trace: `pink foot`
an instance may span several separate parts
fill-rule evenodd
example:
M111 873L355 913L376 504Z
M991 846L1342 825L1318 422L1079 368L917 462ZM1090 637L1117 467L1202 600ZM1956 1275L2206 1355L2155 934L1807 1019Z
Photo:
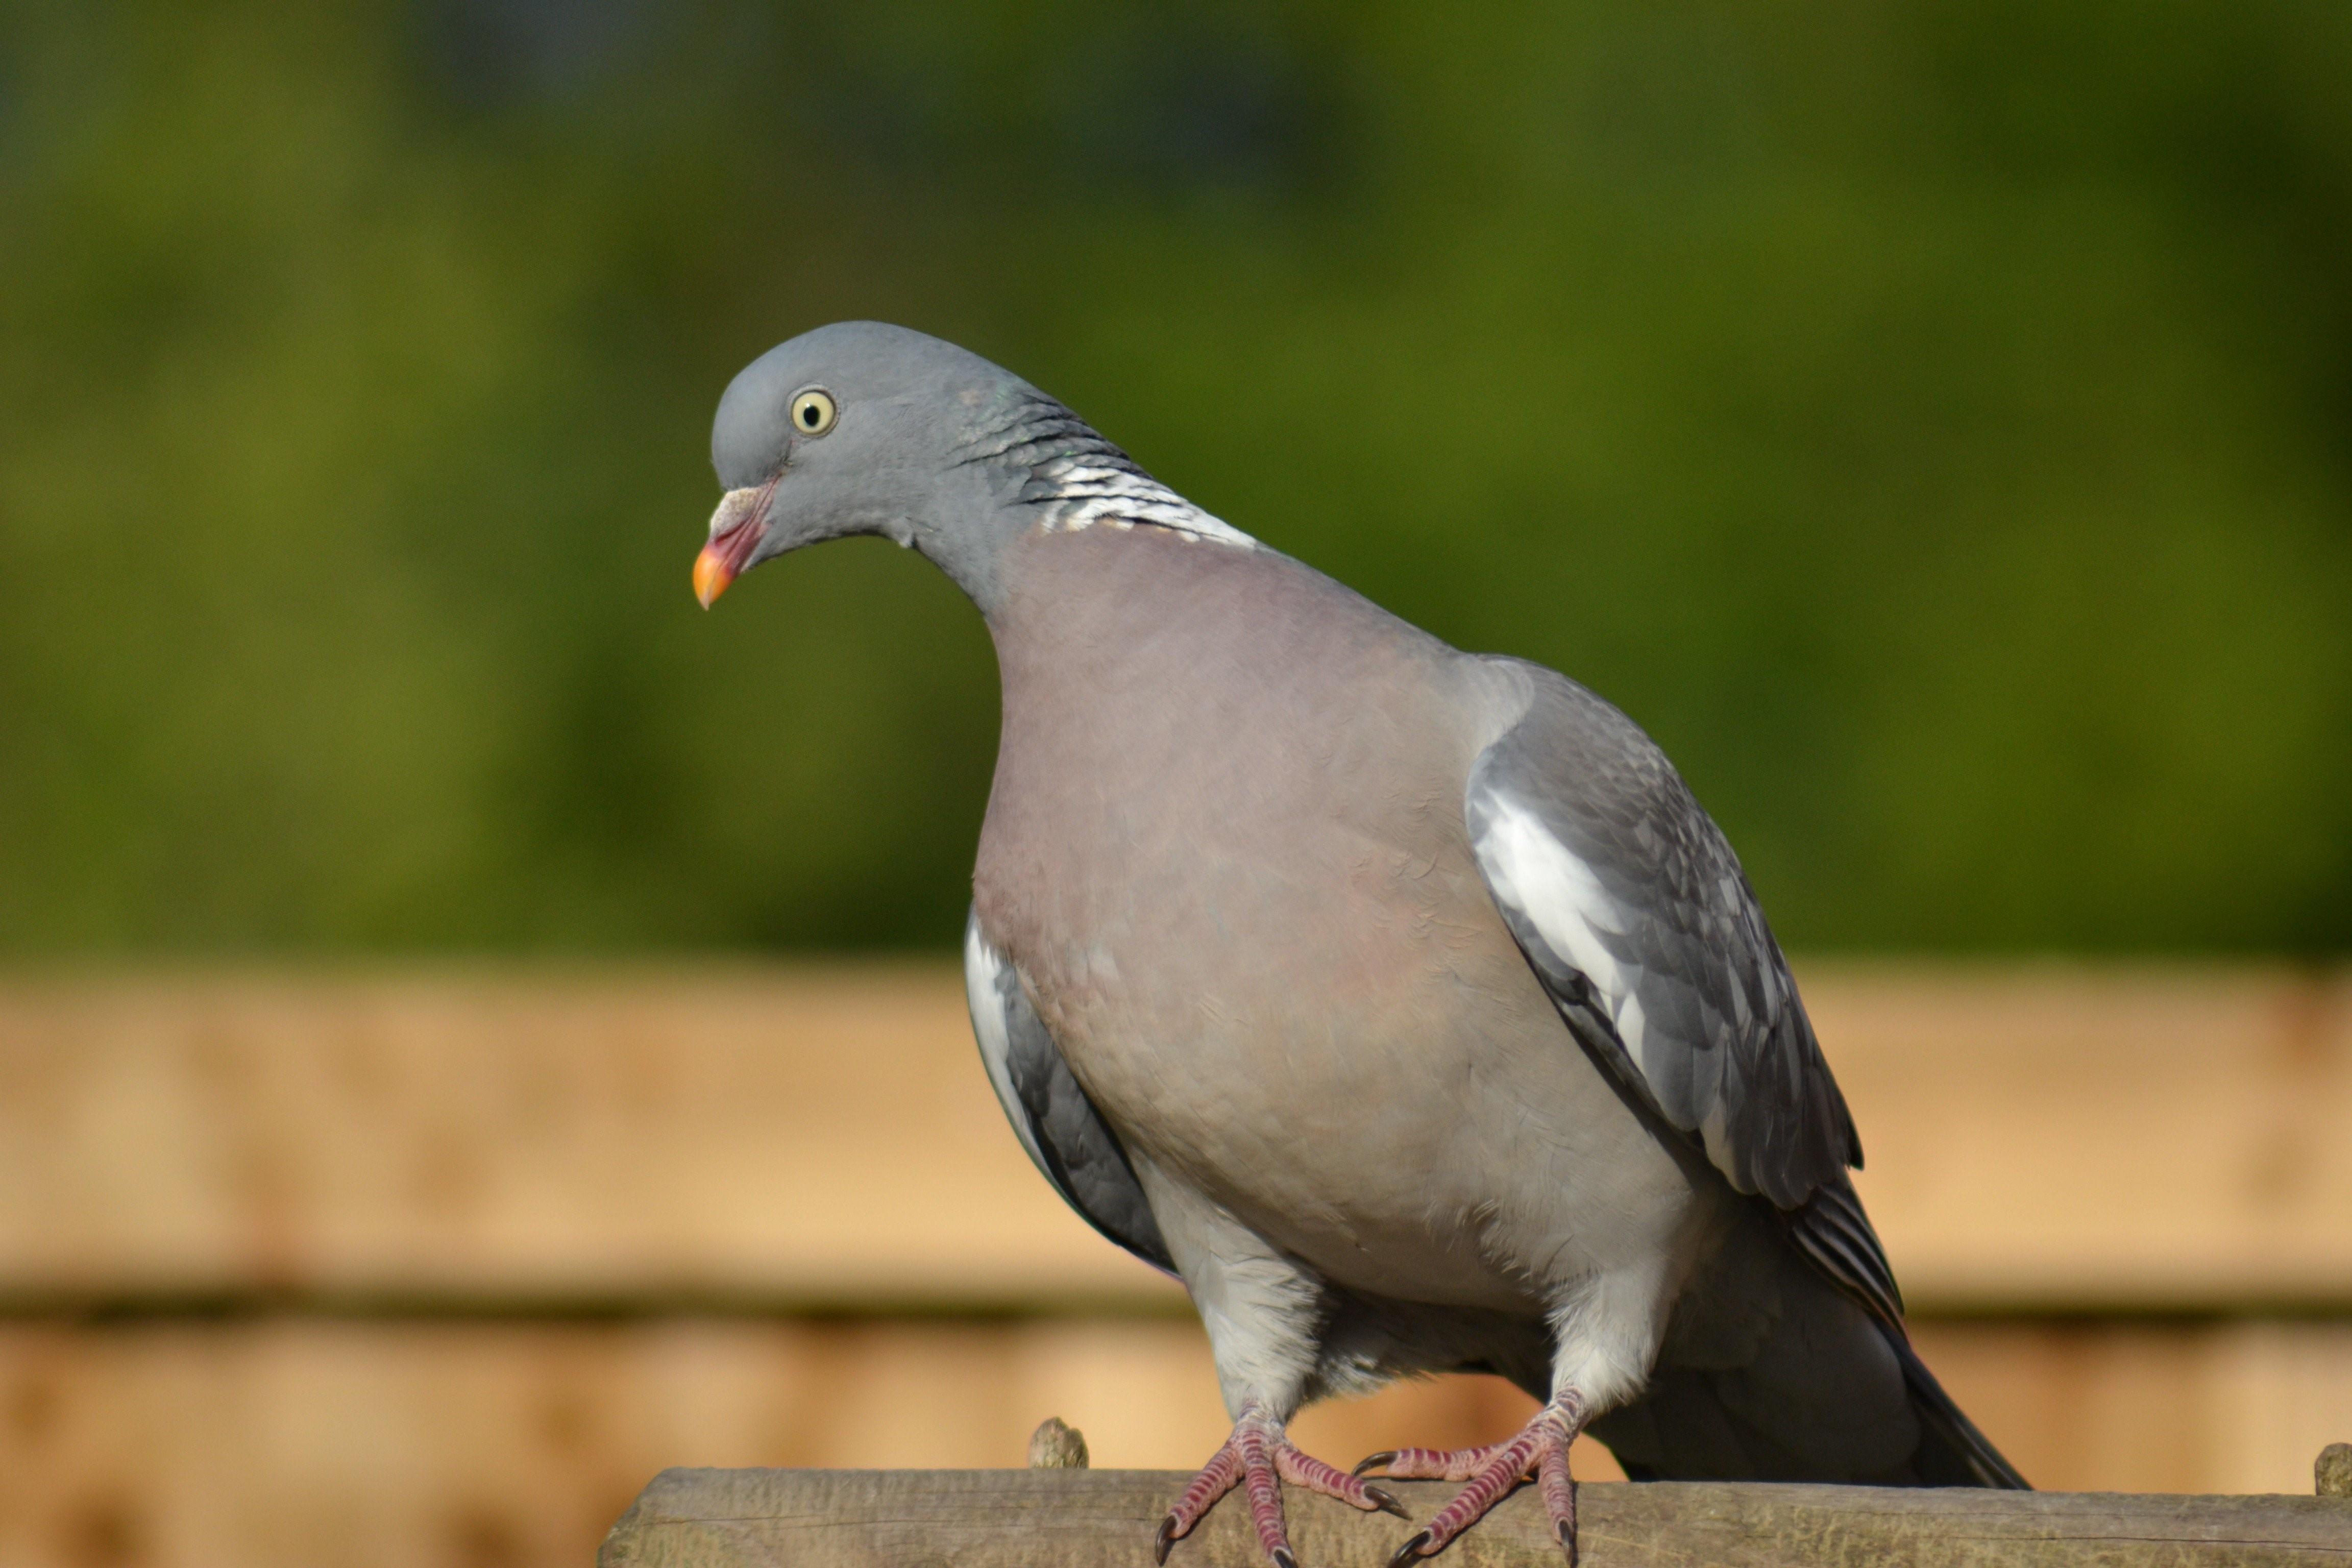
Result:
M1580 1424L1576 1402L1565 1399L1547 1405L1517 1436L1502 1444L1453 1451L1412 1448L1372 1455L1357 1467L1357 1474L1379 1466L1392 1477L1440 1479L1468 1483L1420 1531L1406 1541L1391 1560L1390 1568L1398 1568L1435 1554L1531 1474L1538 1479L1550 1521L1571 1565L1576 1562L1576 1498L1568 1466L1569 1449Z
M1300 1451L1289 1442L1281 1426L1252 1406L1246 1406L1228 1440L1189 1484L1157 1531L1154 1561L1165 1565L1172 1542L1189 1533L1218 1500L1237 1485L1244 1487L1261 1546L1277 1568L1298 1568L1287 1541L1280 1498L1280 1480L1328 1495L1367 1510L1381 1510L1408 1518L1392 1495Z

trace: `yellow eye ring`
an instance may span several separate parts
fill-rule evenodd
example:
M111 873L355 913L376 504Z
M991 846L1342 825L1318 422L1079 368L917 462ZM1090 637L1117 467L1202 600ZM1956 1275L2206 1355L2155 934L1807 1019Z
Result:
M790 422L796 435L805 437L822 437L833 427L837 418L837 408L834 399L822 389L809 388L795 395L790 405Z

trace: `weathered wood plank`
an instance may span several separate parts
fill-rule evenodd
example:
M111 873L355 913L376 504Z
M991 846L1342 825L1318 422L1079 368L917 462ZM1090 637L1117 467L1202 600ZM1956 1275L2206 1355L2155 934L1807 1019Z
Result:
M978 1070L954 972L929 963L826 970L360 979L215 976L12 980L0 984L0 1300L273 1293L453 1301L708 1299L853 1308L901 1303L1181 1311L1173 1286L1092 1235L1027 1167ZM2352 982L2258 971L1876 970L1805 965L1806 994L1872 1155L1861 1184L1916 1310L2213 1310L2352 1305Z
M1662 1484L1579 1489L1584 1568L1895 1568L1906 1564L1988 1568L2274 1568L2352 1563L2352 1504L2317 1497L2026 1493L1754 1485ZM599 1554L599 1568L913 1568L934 1563L972 1568L1148 1563L1152 1530L1188 1477L1178 1471L864 1471L677 1469L659 1476L615 1526ZM1290 1488L1285 1497L1295 1547L1311 1568L1381 1568L1409 1528ZM1463 1568L1555 1568L1564 1561L1531 1489L1522 1489L1437 1561ZM1260 1562L1244 1509L1221 1508L1171 1556L1175 1568L1234 1568ZM1407 1510L1423 1518L1452 1491L1444 1482L1399 1483Z

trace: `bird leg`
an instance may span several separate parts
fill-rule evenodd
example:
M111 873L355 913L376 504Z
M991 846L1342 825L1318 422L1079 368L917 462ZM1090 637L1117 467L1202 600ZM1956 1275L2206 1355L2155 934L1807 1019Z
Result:
M1576 1498L1569 1469L1569 1448L1581 1425L1581 1401L1565 1393L1549 1403L1514 1437L1501 1444L1452 1451L1412 1448L1373 1454L1357 1467L1357 1474L1379 1467L1398 1479L1438 1479L1466 1482L1462 1490L1395 1552L1389 1568L1398 1568L1435 1554L1531 1474L1538 1480L1551 1524L1572 1566L1576 1560Z
M1299 1450L1287 1439L1283 1426L1253 1403L1244 1405L1230 1437L1187 1487L1159 1528L1155 1541L1155 1562L1165 1564L1172 1542L1189 1533L1219 1499L1238 1485L1244 1488L1261 1547L1278 1568L1298 1568L1286 1536L1280 1495L1281 1480L1334 1497L1359 1508L1409 1517L1390 1493Z

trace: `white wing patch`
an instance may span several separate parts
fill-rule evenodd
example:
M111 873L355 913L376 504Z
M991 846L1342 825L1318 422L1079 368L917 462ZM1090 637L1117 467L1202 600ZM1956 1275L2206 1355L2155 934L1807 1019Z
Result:
M975 1036L990 1081L1022 1145L1040 1172L1052 1178L1026 1112L1014 1089L1010 1070L1010 1036L1001 984L1006 967L1003 955L987 943L974 917L968 920L964 960L968 1003Z
M1064 457L1039 465L1035 474L1056 492L1047 506L1045 526L1049 531L1077 531L1099 522L1121 529L1141 523L1168 529L1186 536L1245 549L1256 547L1255 539L1208 513L1155 480L1126 469L1089 462L1083 458Z
M1636 1067L1648 1073L1643 1058L1644 1013L1636 991L1639 968L1621 963L1602 940L1602 934L1625 935L1628 922L1590 867L1552 836L1532 814L1497 795L1486 829L1475 847L1495 897L1526 920L1552 950L1587 977Z

